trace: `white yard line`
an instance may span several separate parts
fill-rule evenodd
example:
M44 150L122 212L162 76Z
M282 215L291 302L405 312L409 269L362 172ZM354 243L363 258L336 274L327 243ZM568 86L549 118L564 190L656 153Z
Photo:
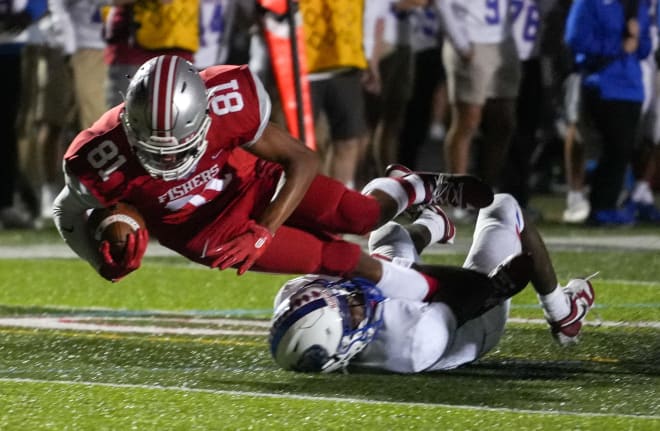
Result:
M660 250L660 235L600 235L598 236L578 236L574 237L558 236L545 236L544 240L550 249L622 249L647 251ZM73 251L64 243L50 243L43 244L0 245L0 259L66 258L77 258ZM471 239L469 236L464 238L458 238L454 245L435 245L428 247L425 253L432 254L448 254L465 253L469 248ZM151 240L146 255L150 257L179 256L156 242ZM346 239L366 247L364 238L347 234Z
M147 320L143 318L136 318L101 316L78 316L73 315L58 317L29 316L23 317L6 317L0 318L0 327L15 327L39 329L126 333L191 335L192 336L268 336L268 321L262 320L230 319L210 319L153 317L148 319L154 321L154 325L145 325L123 324L121 320ZM660 329L660 322L620 322L592 320L585 322L586 325L600 327L629 328L645 328ZM508 323L519 324L548 325L544 319L532 319L510 318ZM219 328L195 328L193 324L203 324L217 326ZM168 323L181 323L181 326L159 326L157 322Z
M165 386L141 384L129 384L60 380L52 380L21 378L0 378L0 382L15 383L28 383L75 386L102 387L128 389L135 389L221 395L236 397L265 398L284 399L323 402L358 404L387 405L432 408L440 408L452 410L458 409L462 410L498 412L547 416L570 416L587 418L600 417L622 418L656 420L660 419L660 415L642 415L607 413L581 412L558 410L549 411L545 410L518 409L506 408L496 408L480 406L447 404L441 403L401 402L379 400L364 398L348 398L264 392L206 389L175 386Z
M184 327L173 327L149 325L148 326L134 325L127 325L115 323L110 320L106 323L91 323L85 322L85 318L80 319L74 316L69 317L34 317L0 318L0 327L16 327L40 329L86 331L103 332L126 333L157 334L162 334L217 336L225 335L246 336L264 336L269 333L261 329L253 330L242 330ZM104 319L100 317L96 319Z

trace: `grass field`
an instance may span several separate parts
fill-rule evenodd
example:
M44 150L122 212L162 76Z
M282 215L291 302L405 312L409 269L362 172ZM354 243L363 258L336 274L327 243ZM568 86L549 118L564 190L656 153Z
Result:
M660 252L629 245L629 237L660 238L658 228L637 228L621 231L569 229L551 223L540 225L543 233L554 238L577 237L614 238L627 248L552 247L551 251L561 280L601 271L595 282L597 307L592 310L580 344L567 350L554 346L531 287L515 298L507 333L498 348L473 365L450 371L411 376L376 373L302 375L278 370L267 350L267 322L275 293L287 276L253 274L236 277L234 273L208 270L177 257L148 257L140 270L118 284L106 283L81 261L67 258L0 259L0 430L193 430L340 430L344 429L387 430L660 430ZM40 233L0 232L0 246L32 247L44 243L58 243L57 235L49 231ZM461 263L462 254L429 255L427 262ZM469 229L459 228L459 236L469 237Z

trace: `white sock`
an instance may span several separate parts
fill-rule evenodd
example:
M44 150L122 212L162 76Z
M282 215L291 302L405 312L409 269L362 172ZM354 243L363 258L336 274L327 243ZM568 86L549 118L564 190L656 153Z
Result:
M570 314L570 304L567 296L559 284L551 293L544 295L537 294L540 302L549 320L556 322L561 320Z
M425 277L419 272L407 267L401 266L384 260L380 260L382 268L382 275L376 286L381 289L384 296L392 298L397 298L415 300L422 300L428 296L430 287Z
M424 182L420 176L416 174L412 173L400 178L400 180L406 182L411 185L414 190L413 204L417 204L422 203L427 201L426 188Z
M366 195L375 190L378 190L390 196L397 204L397 215L399 214L409 207L411 203L410 197L404 186L402 178L389 178L384 177L371 180L368 184L365 185L361 192L362 194ZM419 178L416 174L415 177Z
M638 180L635 184L631 197L632 201L644 204L654 204L654 197L648 181Z
M412 224L419 224L427 228L431 235L431 239L430 244L433 244L444 239L446 235L447 226L444 218L435 212L429 209L424 209L417 219ZM447 239L446 243L453 243L454 238L453 236Z
M567 194L567 205L569 206L574 203L580 202L586 200L585 193L581 190L569 190Z

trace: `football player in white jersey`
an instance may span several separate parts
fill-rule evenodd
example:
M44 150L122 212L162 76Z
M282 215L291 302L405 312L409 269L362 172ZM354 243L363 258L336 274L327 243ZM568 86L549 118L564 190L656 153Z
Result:
M275 309L269 341L271 352L276 362L285 369L299 371L329 372L345 368L349 365L402 373L412 373L450 369L475 361L497 345L504 331L510 305L510 297L522 289L531 279L554 337L562 346L576 342L585 316L594 303L594 291L588 279L573 279L565 286L559 285L547 250L535 227L525 220L517 201L509 194L496 194L493 204L479 212L472 245L462 268L455 268L454 277L464 283L451 281L449 266L435 266L443 273L444 281L432 295L424 297L424 293L413 291L404 286L384 291L361 279L350 280L312 275L296 278L285 284L275 298ZM418 265L418 254L429 242L429 233L415 225L405 226L391 222L370 234L369 246L372 255L390 259L401 265ZM425 270L433 272L434 266L421 265Z

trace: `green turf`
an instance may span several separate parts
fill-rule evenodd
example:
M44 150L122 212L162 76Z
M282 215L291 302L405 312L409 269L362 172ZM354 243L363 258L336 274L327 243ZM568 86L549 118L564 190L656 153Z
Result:
M473 365L452 371L406 376L351 370L351 374L303 375L278 370L270 357L265 336L203 336L36 329L0 326L0 430L80 430L171 429L344 430L491 430L660 430L660 329L629 324L660 323L660 252L600 251L551 251L560 280L601 271L596 279L597 305L588 319L593 324L603 321L601 326L586 325L580 345L565 350L553 344L545 324L511 323L497 348ZM167 316L190 318L227 316L231 317L268 318L274 293L288 277L213 271L178 258L147 258L142 268L116 285L102 280L82 261L67 259L0 260L0 316L89 316L98 323L112 317L140 326L214 327L209 323L161 321ZM511 317L543 319L532 289L527 289L515 299ZM427 256L427 262L460 264L461 255Z

